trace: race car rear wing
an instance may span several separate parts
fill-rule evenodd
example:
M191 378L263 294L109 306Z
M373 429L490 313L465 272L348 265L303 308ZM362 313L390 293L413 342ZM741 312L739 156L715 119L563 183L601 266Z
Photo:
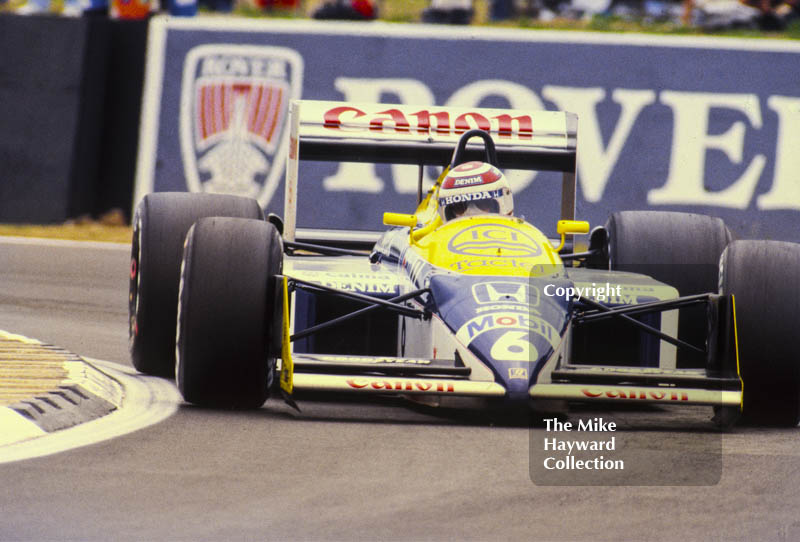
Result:
M284 238L294 242L296 233L297 188L300 160L432 165L447 165L460 136L469 129L478 128L489 133L495 143L499 168L504 169L559 171L563 173L562 186L561 219L574 220L576 193L577 116L573 113L552 111L531 111L457 107L368 104L302 100L294 100L290 107L290 139L286 174ZM484 155L482 145L467 145L467 160L482 160Z

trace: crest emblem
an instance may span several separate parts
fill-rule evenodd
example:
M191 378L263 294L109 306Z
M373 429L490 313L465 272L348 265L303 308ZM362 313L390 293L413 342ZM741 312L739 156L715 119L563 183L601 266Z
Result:
M183 73L180 112L180 142L187 188L193 192L226 193L256 198L264 208L269 203L284 171L289 130L285 128L290 101L301 97L303 61L296 51L281 47L220 44L195 46L187 55Z

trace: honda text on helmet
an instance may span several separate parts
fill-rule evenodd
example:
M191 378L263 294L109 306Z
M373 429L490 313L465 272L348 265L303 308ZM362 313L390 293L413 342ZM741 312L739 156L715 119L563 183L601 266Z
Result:
M440 186L438 197L438 211L444 223L459 217L493 213L509 216L513 214L513 198L508 181L498 168L488 163L473 161L461 164L450 170Z

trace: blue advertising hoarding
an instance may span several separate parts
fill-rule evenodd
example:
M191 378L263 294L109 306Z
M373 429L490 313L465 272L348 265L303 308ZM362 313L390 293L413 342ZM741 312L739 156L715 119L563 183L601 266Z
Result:
M800 44L787 41L601 34L371 23L340 23L303 21L235 20L209 17L195 20L154 18L151 22L135 201L150 191L183 190L233 192L255 196L268 211L282 214L288 102L295 98L357 102L571 111L579 115L577 217L601 225L612 211L630 209L659 209L702 213L721 217L740 237L800 240L800 54ZM298 226L379 230L382 211L410 212L416 199L417 167L343 163L309 163L300 167ZM510 171L517 213L551 233L559 210L560 177L551 173ZM431 183L438 170L427 168L424 180Z

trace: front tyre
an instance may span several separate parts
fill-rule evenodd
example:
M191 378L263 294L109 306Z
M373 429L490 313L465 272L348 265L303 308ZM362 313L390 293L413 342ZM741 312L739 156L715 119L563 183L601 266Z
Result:
M795 426L800 422L800 361L794 340L797 336L797 319L800 314L800 289L797 284L800 273L800 245L788 242L743 240L731 243L722 255L719 272L721 294L734 294L740 371L743 382L744 399L743 417L746 422L768 425Z
M283 247L280 235L272 224L263 221L231 218L206 218L198 221L188 232L182 264L177 322L176 377L178 387L186 402L204 406L243 408L259 408L266 400L269 393L268 380L279 345L274 342L282 324L277 309L279 298L275 276L282 272Z

